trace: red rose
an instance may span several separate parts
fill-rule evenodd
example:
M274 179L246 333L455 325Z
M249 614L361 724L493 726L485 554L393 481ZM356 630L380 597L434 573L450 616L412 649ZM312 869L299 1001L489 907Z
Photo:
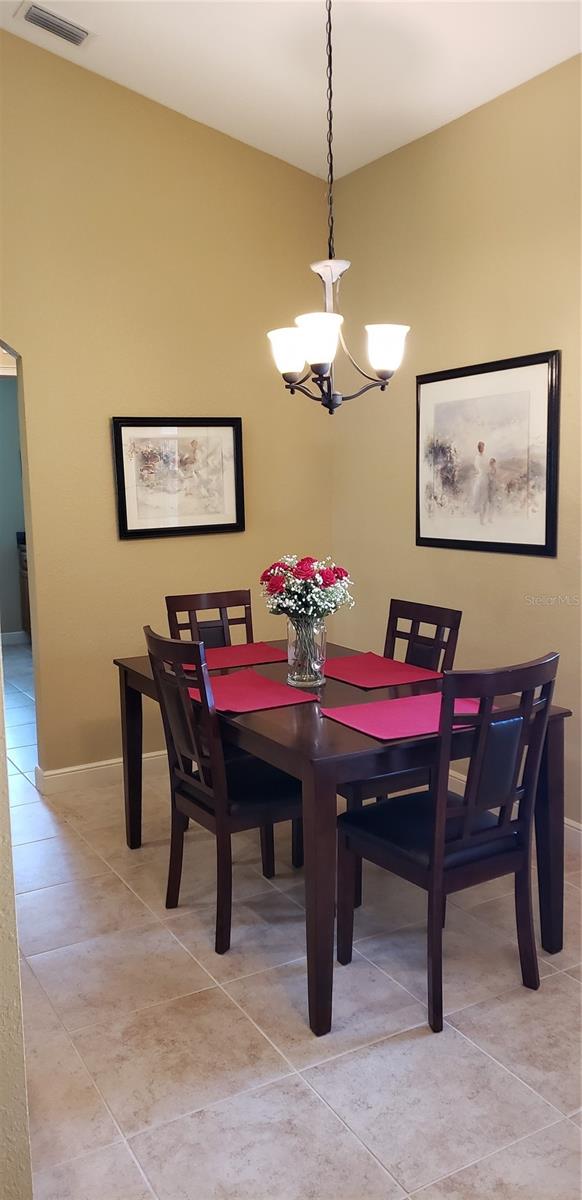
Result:
M298 560L297 566L300 566L308 564L313 564L319 560L311 556L306 556Z
M287 565L281 561L276 561L270 565L267 569L264 570L260 577L260 582L263 583L267 582L273 572L288 569Z
M286 581L285 576L281 574L274 574L268 579L267 586L267 591L269 595L276 595L280 593L285 589Z
M340 566L335 566L334 571L337 580L341 580L349 577L349 572L344 568Z
M315 573L313 563L318 560L307 560L305 559L298 562L296 566L293 569L292 573L294 577L300 580L312 580Z
M335 571L331 568L324 568L320 571L321 579L321 586L324 588L328 588L335 585L337 581Z

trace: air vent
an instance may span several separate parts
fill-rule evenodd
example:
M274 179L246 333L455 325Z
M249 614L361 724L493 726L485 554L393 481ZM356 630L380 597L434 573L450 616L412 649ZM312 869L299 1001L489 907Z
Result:
M88 31L58 15L51 12L35 4L31 4L24 13L24 20L77 46L84 42L88 36Z

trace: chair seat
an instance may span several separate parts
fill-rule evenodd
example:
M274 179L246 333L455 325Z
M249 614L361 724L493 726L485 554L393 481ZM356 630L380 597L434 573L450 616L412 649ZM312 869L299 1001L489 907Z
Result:
M344 832L354 834L354 850L358 851L357 843L359 835L369 845L375 841L390 847L411 861L423 867L429 866L432 848L435 812L433 796L429 792L408 794L343 814L337 820ZM517 834L513 832L504 837L495 837L489 842L481 842L476 845L447 853L445 844L445 869L462 866L520 848ZM491 811L484 811L475 823L475 832L483 832L497 827L497 818ZM461 819L447 822L447 839L451 840L460 835ZM449 805L462 804L462 798L449 791Z
M301 800L301 784L299 780L255 757L246 753L225 763L226 769L229 806L229 812L234 815L248 808L286 806L295 805L300 816ZM188 796L190 790L185 782L179 781L179 791ZM192 788L192 799L200 803L200 796ZM195 772L192 777L194 783L200 780L199 773Z
M226 764L229 801L229 810L233 813L249 805L254 806L295 803L300 807L302 794L300 781L261 760L248 755L245 760Z

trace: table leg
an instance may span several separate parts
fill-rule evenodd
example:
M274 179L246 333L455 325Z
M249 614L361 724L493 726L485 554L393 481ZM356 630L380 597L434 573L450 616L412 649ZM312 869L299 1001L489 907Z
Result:
M337 814L336 783L321 773L314 772L311 778L303 781L303 826L305 869L307 954L309 1021L312 1030L318 1037L330 1031L332 1016L336 859L336 826Z
M535 812L536 845L542 947L549 953L558 953L563 947L564 860L564 720L555 718L549 722L543 754L537 792Z
M141 693L129 685L126 671L120 668L120 697L123 767L126 837L128 847L132 849L139 848L141 844L142 804L142 697Z

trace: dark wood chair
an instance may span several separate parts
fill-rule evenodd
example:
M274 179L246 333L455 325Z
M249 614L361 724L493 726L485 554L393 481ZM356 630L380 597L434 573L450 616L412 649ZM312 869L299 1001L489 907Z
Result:
M244 625L245 631L245 641L249 643L253 641L251 594L247 588L220 592L198 593L165 597L171 639L179 639L185 636L186 640L202 641L207 649L231 645L231 628ZM261 851L264 876L271 879L275 873L274 829L268 826L261 829ZM303 867L303 829L301 817L292 824L292 865L296 868ZM202 620L200 614L212 613L218 613L218 617L206 615Z
M383 657L396 658L400 642L404 642L406 647L404 661L413 665L436 671L452 670L462 616L462 611L397 599L391 599L390 604ZM398 773L349 783L342 786L340 793L347 802L348 810L352 811L361 807L366 800L375 798L378 802L406 788L427 787L429 783L429 773L424 771ZM361 873L359 868L357 873L356 902L359 907L362 898Z
M452 670L462 615L462 611L397 599L391 599L384 650L384 656L388 658L397 657L397 641L403 641L406 645L405 662L425 669L437 671ZM432 631L421 633L421 626L432 626ZM408 624L409 628L402 628L402 622Z
M497 670L450 672L444 676L439 734L440 742L433 788L427 792L410 794L343 814L338 820L338 961L345 964L351 960L357 863L365 858L428 891L428 998L430 1027L437 1032L443 1027L442 975L442 925L447 895L500 876L514 873L517 932L523 984L537 990L539 981L532 912L530 868L533 812L540 764L559 656L554 653L531 663ZM469 730L469 765L463 796L448 791L452 733L462 725ZM473 697L480 701L477 714L454 714L455 700ZM508 706L494 707L494 698L511 696Z
M240 589L220 592L200 593L187 595L165 596L171 638L178 639L185 634L187 639L204 642L206 649L231 645L231 627L245 625L245 642L253 642L251 595L249 589ZM218 616L201 619L199 614L218 611ZM243 609L243 613L233 614L232 609Z
M171 842L166 907L173 908L178 905L182 868L184 836L190 818L215 835L217 859L216 953L225 953L230 945L232 894L232 867L231 834L245 830L271 828L277 822L297 818L301 811L301 784L291 776L247 754L229 760L225 757L203 643L194 640L187 648L192 667L184 668L184 642L161 637L146 626L144 633L160 704L169 764L171 796ZM188 694L191 687L199 688L201 703L194 703Z

